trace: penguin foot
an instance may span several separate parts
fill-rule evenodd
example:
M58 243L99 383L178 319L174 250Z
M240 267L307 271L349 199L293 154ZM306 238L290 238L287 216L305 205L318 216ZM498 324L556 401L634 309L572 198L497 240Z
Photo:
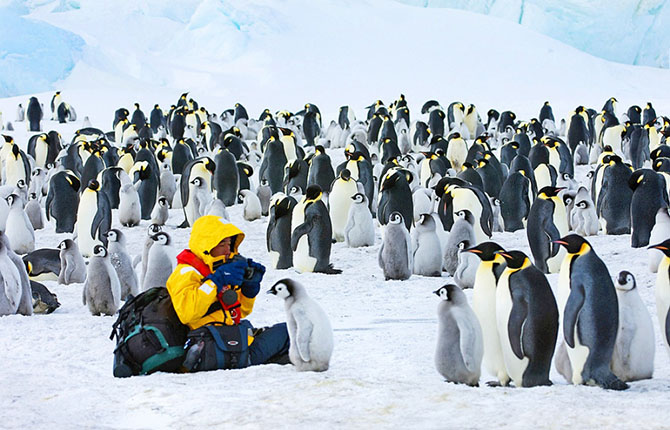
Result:
M509 385L504 385L499 381L489 381L485 384L489 387L505 387Z
M178 228L188 228L189 226L188 221L185 219L179 226L178 224Z
M329 274L341 274L343 270L339 269L335 269L332 264L328 264L330 265L324 270L319 272Z
M612 373L608 371L609 375L602 375L602 377L594 377L592 382L604 389L621 391L629 388L629 385L618 378Z

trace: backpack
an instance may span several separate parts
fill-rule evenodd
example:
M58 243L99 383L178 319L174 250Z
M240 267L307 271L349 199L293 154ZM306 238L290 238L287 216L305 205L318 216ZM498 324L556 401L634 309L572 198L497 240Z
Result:
M191 372L221 369L241 369L250 365L249 347L248 338L253 328L250 322L242 319L239 324L229 325L215 323L200 327L188 333L188 339L184 348L188 350L184 363L184 368Z
M116 338L117 343L114 352L113 373L115 377L127 377L135 375L146 375L157 371L176 372L180 370L185 354L184 345L189 328L181 323L175 311L167 289L163 287L154 287L128 300L120 310L109 340Z

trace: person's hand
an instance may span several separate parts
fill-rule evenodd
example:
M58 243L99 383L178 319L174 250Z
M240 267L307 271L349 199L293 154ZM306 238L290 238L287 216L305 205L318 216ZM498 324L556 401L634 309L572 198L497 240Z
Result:
M257 295L260 290L260 284L266 270L265 266L252 260L253 259L248 259L248 267L253 268L253 274L251 278L244 280L241 286L241 291L246 297L253 298Z
M205 278L211 280L217 287L217 291L222 291L225 287L230 286L241 285L244 279L244 274L245 270L248 265L247 261L243 259L235 260L225 263L218 267L216 271Z

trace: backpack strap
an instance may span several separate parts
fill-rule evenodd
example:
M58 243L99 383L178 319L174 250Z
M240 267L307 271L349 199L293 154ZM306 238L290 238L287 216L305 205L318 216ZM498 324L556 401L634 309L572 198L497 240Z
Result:
M212 273L208 265L206 264L199 258L189 249L184 249L177 257L177 264L186 264L194 267L204 278Z

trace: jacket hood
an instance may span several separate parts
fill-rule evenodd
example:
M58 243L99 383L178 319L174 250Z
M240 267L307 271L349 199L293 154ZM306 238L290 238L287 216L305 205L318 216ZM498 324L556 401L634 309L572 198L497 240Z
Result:
M224 239L228 237L235 237L231 244L231 253L228 258L229 259L235 256L238 252L238 248L245 236L243 232L236 226L227 222L224 218L213 215L207 215L199 218L194 222L189 241L189 248L195 255L211 268L214 262L225 258L221 257L215 258L210 255L209 251L218 245Z

